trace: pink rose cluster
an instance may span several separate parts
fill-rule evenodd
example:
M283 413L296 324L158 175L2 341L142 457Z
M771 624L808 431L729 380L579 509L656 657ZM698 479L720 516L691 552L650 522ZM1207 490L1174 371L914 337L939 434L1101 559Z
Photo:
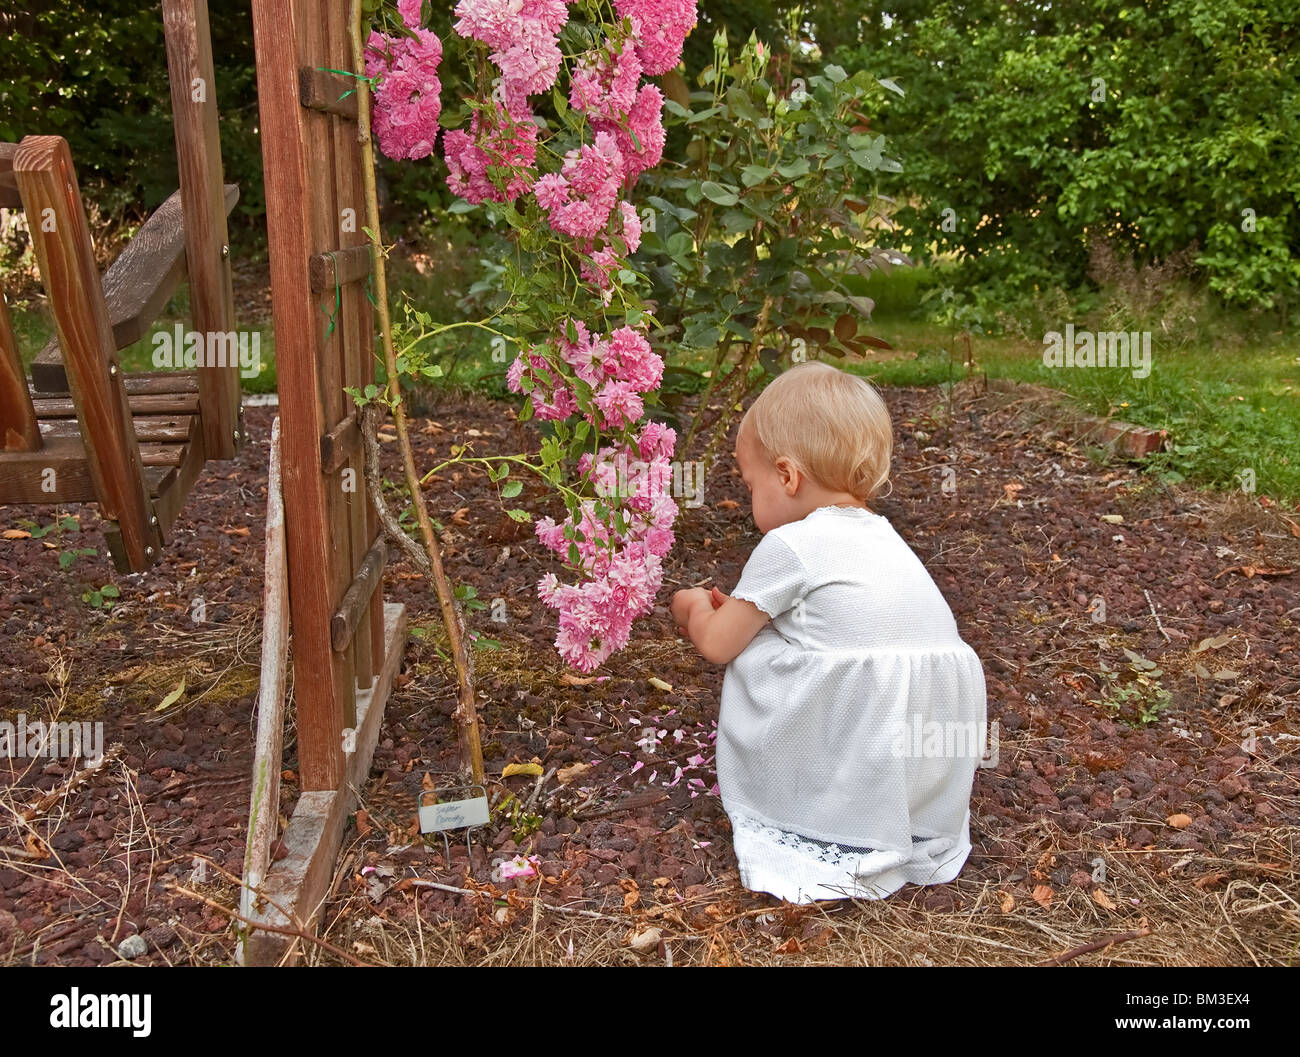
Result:
M636 42L636 51L645 72L651 75L659 75L673 68L679 63L685 38L697 22L696 0L614 0L614 7L618 15L631 21L633 38Z
M397 7L402 20L416 36L391 36L373 31L367 43L364 74L371 79L383 75L374 91L372 126L381 151L390 158L412 160L427 157L432 153L438 132L441 84L437 74L442 57L442 45L437 35L419 26L421 0L399 0Z
M519 116L528 111L528 96L551 90L559 72L562 59L557 36L567 22L569 13L566 0L461 0L453 10L459 19L453 26L460 36L479 40L493 49L489 58L500 69L503 100L506 109Z
M495 107L490 111L476 111L472 117L469 133L462 130L447 131L444 136L444 154L448 169L448 186L454 193L474 203L490 200L501 202L509 201L528 191L532 183L531 173L535 158L538 128L529 116L521 121L507 109ZM494 178L504 185L498 186Z
M633 621L651 610L662 579L662 559L672 545L677 506L667 489L671 478L670 460L677 440L674 430L650 421L631 445L601 448L597 461L588 452L579 463L580 473L592 475L602 495L617 489L627 494L622 509L629 522L626 534L611 540L609 527L595 515L596 500L582 501L577 527L583 539L568 539L564 533L572 518L559 525L548 516L537 523L537 538L554 552L568 558L571 546L576 546L586 581L578 585L561 584L554 573L548 573L537 584L542 602L559 612L559 628L555 644L562 658L578 671L589 672L628 642ZM632 475L626 474L628 465L635 467Z
M576 341L564 336L559 342L560 355L576 377L591 387L593 408L584 415L590 423L600 429L614 430L633 426L644 414L643 394L658 387L663 373L663 361L640 332L629 325L619 328L605 338L594 336L582 321L570 321ZM536 418L544 420L556 420L570 417L578 408L577 396L558 371L539 350L534 349L517 357L507 372L507 386L514 392L523 391L523 377L528 376Z

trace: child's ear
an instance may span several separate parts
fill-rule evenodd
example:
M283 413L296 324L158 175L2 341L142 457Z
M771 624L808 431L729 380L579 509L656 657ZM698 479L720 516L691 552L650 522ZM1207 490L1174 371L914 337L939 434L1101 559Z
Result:
M782 487L791 497L797 492L800 482L800 476L798 468L790 458L782 456L774 465L780 477Z

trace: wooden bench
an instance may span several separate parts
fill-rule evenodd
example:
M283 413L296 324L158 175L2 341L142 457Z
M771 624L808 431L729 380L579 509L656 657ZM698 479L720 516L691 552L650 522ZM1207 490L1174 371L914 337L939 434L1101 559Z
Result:
M151 565L207 457L201 376L206 372L221 372L220 386L238 391L234 366L124 375L116 352L143 337L187 273L187 235L179 190L151 216L100 280L95 269L90 234L66 141L59 137L26 137L21 144L0 144L0 200L11 186L33 222L28 225L57 331L33 363L33 388L27 386L8 310L0 305L0 504L99 502L111 554L119 571L139 571ZM224 217L238 200L237 186L224 185Z
M177 289L186 280L185 233L181 194L178 190L172 194L148 219L104 274L102 284L115 346L120 350L144 338ZM34 390L50 393L68 393L67 375L62 360L62 351L56 333L31 363L31 377ZM225 210L227 217L240 197L237 185L225 184ZM3 175L3 160L0 160L0 179Z

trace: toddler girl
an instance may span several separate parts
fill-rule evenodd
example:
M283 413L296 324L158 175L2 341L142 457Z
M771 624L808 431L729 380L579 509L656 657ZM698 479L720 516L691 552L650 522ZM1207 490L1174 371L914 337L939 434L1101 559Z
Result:
M893 430L883 400L867 381L815 360L781 373L756 399L740 423L735 454L762 535L731 596L698 588L675 592L671 615L707 660L725 664L716 754L719 789L729 818L743 885L794 902L887 896L905 883L936 884L955 879L970 852L969 807L973 776L985 746L986 698L981 662L960 636L951 612L925 567L884 518L866 506L888 479Z

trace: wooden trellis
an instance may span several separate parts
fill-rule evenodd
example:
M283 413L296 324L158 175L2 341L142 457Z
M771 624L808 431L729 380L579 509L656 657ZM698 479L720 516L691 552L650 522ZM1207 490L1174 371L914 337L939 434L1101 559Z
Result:
M283 494L301 797L283 839L288 855L274 862L253 899L254 919L279 927L311 925L326 893L344 826L367 775L392 679L400 663L406 628L404 607L383 604L380 590L385 547L377 517L366 501L362 445L356 409L343 388L362 387L373 378L373 314L366 288L372 260L365 232L355 90L350 78L329 71L350 69L347 4L296 0L253 0L253 15L281 422ZM254 930L245 943L246 963L279 961L289 941L283 933Z

